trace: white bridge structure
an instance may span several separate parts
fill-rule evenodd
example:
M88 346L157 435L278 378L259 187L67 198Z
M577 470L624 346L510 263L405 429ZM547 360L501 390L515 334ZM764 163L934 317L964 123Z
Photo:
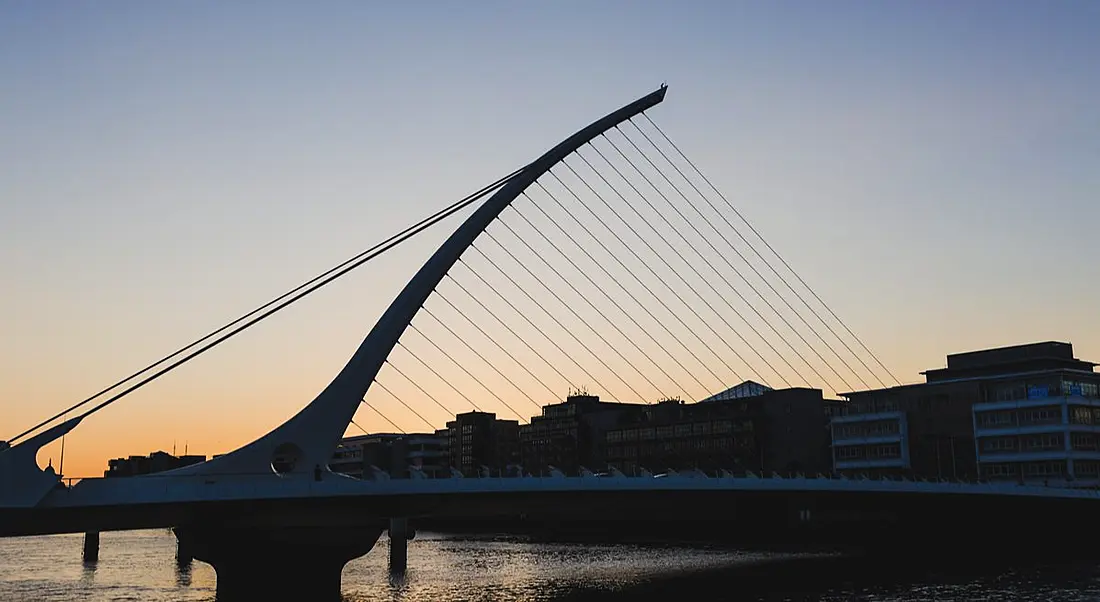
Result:
M664 101L664 86L588 125L501 182L412 277L330 384L296 415L257 440L207 462L164 473L129 478L84 480L66 487L52 469L42 470L35 461L38 450L73 430L102 405L29 436L26 432L0 453L0 537L172 526L198 559L211 563L218 573L219 600L307 592L313 596L339 595L341 567L349 560L369 551L387 525L400 540L405 519L437 516L453 518L507 516L559 525L572 521L631 520L632 529L659 522L703 522L711 528L726 522L747 533L757 527L772 530L784 525L841 534L868 516L869 532L903 524L920 538L934 525L974 530L979 517L1038 510L1051 521L1099 507L1100 493L1086 490L971 483L683 474L612 476L355 480L328 470L329 459L387 360L426 301L489 225L541 178L590 143ZM720 363L712 360L684 372L696 381ZM636 370L644 381L668 364L655 362L657 369ZM786 378L760 353L756 353L782 379ZM275 458L287 460L275 470Z

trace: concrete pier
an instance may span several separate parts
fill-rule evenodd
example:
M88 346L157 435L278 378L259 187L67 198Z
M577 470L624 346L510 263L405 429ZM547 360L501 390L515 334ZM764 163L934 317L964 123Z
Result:
M407 518L390 518L389 535L390 543L389 558L390 574L400 574L405 572L407 568L409 531Z
M269 528L181 527L175 529L176 537L196 559L214 566L217 576L217 602L303 600L340 601L341 574L346 562L368 553L382 533L381 527L344 527L293 527Z
M99 553L100 533L96 531L85 533L83 543L82 558L85 563L94 563L98 561Z
M177 544L176 559L177 565L182 566L190 565L193 562L194 556L190 546L190 542L186 540L181 540L177 537Z

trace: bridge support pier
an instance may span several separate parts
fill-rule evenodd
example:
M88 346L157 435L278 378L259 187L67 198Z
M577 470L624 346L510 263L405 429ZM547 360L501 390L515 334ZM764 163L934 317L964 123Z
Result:
M190 565L194 558L193 553L190 546L190 542L184 539L177 538L177 544L176 559L177 565L182 566Z
M99 552L100 534L97 530L90 532L86 532L84 536L82 554L83 562L90 563L94 563L98 561Z
M213 566L217 575L217 598L219 602L262 600L340 600L342 570L347 562L370 551L382 533L378 527L311 527L255 528L184 527L175 529L178 542L186 546L195 558Z
M388 532L390 541L389 558L390 574L401 574L405 572L407 568L408 547L409 531L407 518L391 518Z

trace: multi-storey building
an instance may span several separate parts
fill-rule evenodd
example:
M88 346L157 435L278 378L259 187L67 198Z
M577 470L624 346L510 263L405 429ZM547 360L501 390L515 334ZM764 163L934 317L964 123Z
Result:
M553 467L567 474L576 474L584 467L595 471L607 465L604 453L603 437L606 431L628 417L640 413L649 405L601 401L598 396L580 392L568 396L564 402L543 406L541 415L532 418L530 423L519 427L519 439L523 469L527 474L544 475Z
M1073 358L1071 346L1049 346L1050 355L1043 358L1044 367L1000 376L987 384L983 401L973 405L973 424L976 449L981 477L991 480L1008 480L1088 487L1100 487L1100 375L1092 370L1096 364Z
M372 478L373 466L396 478L408 478L412 467L430 477L446 476L449 472L445 447L446 439L434 433L393 434L382 433L344 438L334 453L329 465L330 470L356 478Z
M607 463L627 474L634 474L642 469L652 471L697 469L712 473L723 469L738 473L754 472L807 473L829 472L830 464L826 409L831 404L823 399L821 390L800 388L776 390L748 381L699 402L688 404L678 400L668 400L646 408L605 433Z
M467 477L481 476L486 469L492 475L506 474L511 466L519 464L519 426L518 421L498 419L494 413L474 411L456 415L455 420L447 423L447 447L451 466L459 470Z
M1045 342L948 355L946 368L924 371L925 383L844 394L849 401L831 420L834 467L839 473L961 479L976 478L1075 483L1081 485L1097 485L1100 457L1092 425L1100 419L1097 391L1100 375L1092 371L1095 364L1074 358L1071 343Z

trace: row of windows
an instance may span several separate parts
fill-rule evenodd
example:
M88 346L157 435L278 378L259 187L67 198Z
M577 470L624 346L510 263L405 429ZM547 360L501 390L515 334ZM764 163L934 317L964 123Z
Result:
M558 448L571 448L576 447L577 441L572 438L565 439L557 438L542 438L538 439L532 439L521 442L521 447L526 448L541 448L545 447Z
M1093 477L1100 476L1100 462L1090 461L1076 461L1074 464L1074 472L1076 477Z
M707 422L685 423L652 427L621 429L608 431L604 437L609 442L662 439L674 437L683 437L716 434L725 434L733 432L745 432L754 430L753 423L747 420L741 421L720 420Z
M579 429L576 421L555 421L553 422L539 422L521 426L519 429L519 437L525 437L536 436L549 433L568 432L575 432Z
M900 432L900 425L898 421L894 420L888 421L880 421L860 423L834 425L834 438L869 437L895 435Z
M1100 386L1097 382L1065 379L1050 379L1030 382L1021 381L998 383L987 390L986 397L987 401L1012 401L1028 399L1040 399L1048 397L1067 396L1080 396L1092 398L1100 397Z
M986 478L1023 477L1027 478L1046 477L1061 477L1068 473L1065 461L1045 461L1041 462L983 464L981 468L982 473ZM1081 474L1077 466L1075 466L1075 473ZM1087 471L1095 468L1086 468Z
M985 453L1014 452L1018 450L1029 451L1047 451L1064 449L1064 434L1046 434L1018 437L1007 437L987 438L981 440L981 450ZM1100 437L1092 433L1071 433L1070 438L1071 448L1075 450L1096 450L1100 445Z
M837 459L842 460L867 459L896 459L901 457L901 447L898 443L890 444L862 446L843 446L836 448Z
M1018 410L1017 418L1019 425L1043 424L1058 423L1062 423L1062 413L1060 408L1036 408L1032 409Z
M608 447L608 456L612 458L619 457L636 457L662 452L682 452L696 450L752 450L756 444L752 438L740 438L736 439L724 438L713 438L715 439L683 440L659 442L636 445L617 445Z
M1059 407L1040 407L1017 410L1006 410L986 412L979 412L976 417L978 425L982 427L992 428L1018 425L1023 426L1049 424L1062 424L1062 413Z
M981 439L981 450L986 453L1013 452L1018 450L1027 451L1042 451L1063 450L1065 441L1063 434L1059 433L1028 435L1017 437L1007 437L987 438ZM1091 434L1089 438L1091 443Z
M897 411L901 408L896 400L869 400L863 401L855 402L844 407L840 412L843 415L851 414L854 415L889 412Z
M1090 382L1063 380L1062 387L1062 395L1079 395L1084 397L1093 398L1100 397L1100 385L1095 382Z

